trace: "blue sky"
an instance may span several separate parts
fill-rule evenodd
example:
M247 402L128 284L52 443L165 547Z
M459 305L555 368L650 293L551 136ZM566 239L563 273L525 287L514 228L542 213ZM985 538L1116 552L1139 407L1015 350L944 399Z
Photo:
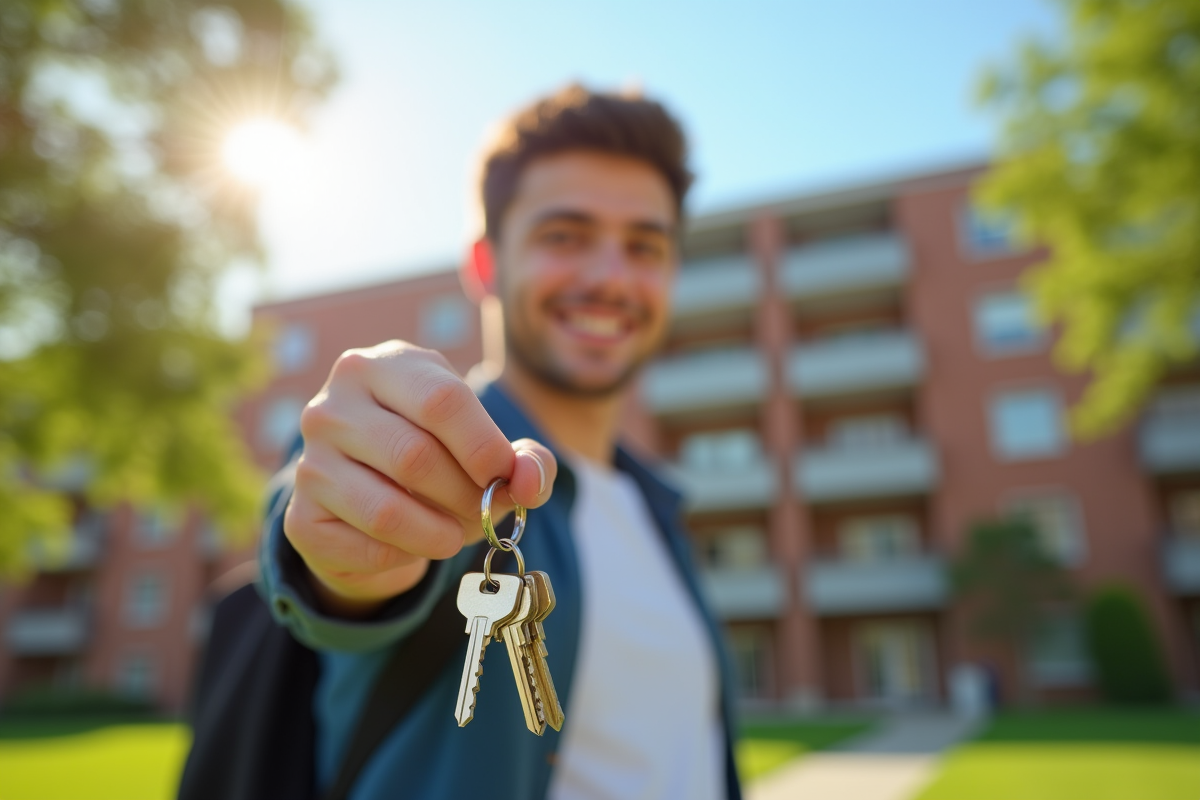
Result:
M308 135L320 166L305 187L267 187L260 213L269 262L265 276L242 283L233 293L270 300L393 278L454 261L474 228L470 191L477 151L488 124L536 95L574 79L602 88L636 84L670 106L690 130L698 182L691 206L697 211L986 156L997 122L972 102L981 68L1011 56L1022 36L1054 36L1061 25L1051 0L862 0L771 2L610 1L605 3L357 0L308 0L319 34L339 59L343 80L314 120Z

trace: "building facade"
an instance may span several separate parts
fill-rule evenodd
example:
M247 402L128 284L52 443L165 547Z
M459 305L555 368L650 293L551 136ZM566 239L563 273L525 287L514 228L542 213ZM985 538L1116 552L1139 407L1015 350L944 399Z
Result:
M951 595L947 567L977 519L1022 513L1034 521L1043 545L1085 588L1115 582L1132 587L1146 604L1181 695L1200 694L1200 369L1170 376L1137 425L1102 440L1080 444L1068 435L1064 411L1079 398L1084 380L1059 372L1050 353L1054 333L1037 326L1017 281L1043 254L1015 250L1004 229L975 213L968 199L978 168L899 179L703 216L689 223L670 339L631 398L623 426L630 444L661 460L688 497L687 512L709 596L725 621L747 701L804 708L845 705L899 706L946 702L952 677L963 664L984 665L1010 697L1018 670L1045 699L1088 697L1092 680L1078 614L1065 608L1051 617L1022 665L1010 654L972 639ZM107 529L107 540L21 591L0 595L5 644L0 660L0 691L37 680L80 681L150 692L168 709L183 704L213 580L254 555L246 549L217 553L212 536L197 519L168 534L147 534L138 514L123 509L99 522L82 512L78 543L89 530ZM262 468L272 469L295 433L300 411L342 351L396 337L441 350L464 375L483 353L480 318L451 270L387 284L258 307L254 318L273 332L276 373L267 389L239 410L239 420ZM165 595L164 610L137 612Z

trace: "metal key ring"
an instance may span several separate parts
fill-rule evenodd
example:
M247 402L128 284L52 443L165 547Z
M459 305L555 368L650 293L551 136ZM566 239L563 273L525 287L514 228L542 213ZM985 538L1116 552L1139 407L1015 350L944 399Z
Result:
M509 551L501 542L509 541L514 547L520 541L526 525L527 511L523 506L516 505L514 511L515 517L513 531L508 539L499 539L494 528L491 507L494 493L496 489L507 485L508 481L502 478L497 478L488 485L483 494L481 504L481 517L484 534L490 546L497 549Z
M498 540L498 545L507 545L494 547L489 550L485 558L484 567L484 572L485 580L490 584L499 584L491 579L491 565L492 559L496 552L500 550L513 553L517 562L517 570L518 576L523 578L525 574L525 562L522 553L514 540L505 538Z

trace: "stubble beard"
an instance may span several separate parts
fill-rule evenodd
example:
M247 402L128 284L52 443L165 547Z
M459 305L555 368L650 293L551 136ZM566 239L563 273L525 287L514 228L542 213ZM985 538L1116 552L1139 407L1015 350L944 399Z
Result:
M519 335L513 328L506 315L504 322L506 355L519 364L525 371L552 388L564 394L583 399L607 399L625 390L633 381L644 366L649 361L657 347L652 348L646 353L634 359L616 378L602 385L582 385L565 369L557 364L548 348Z

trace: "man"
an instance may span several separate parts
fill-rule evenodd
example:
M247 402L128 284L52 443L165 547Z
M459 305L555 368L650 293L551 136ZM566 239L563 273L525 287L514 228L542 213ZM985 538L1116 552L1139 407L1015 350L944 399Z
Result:
M659 104L637 97L595 94L574 85L514 115L485 156L481 189L486 234L474 246L464 281L478 294L497 296L503 309L505 362L497 380L475 394L439 354L397 341L345 353L302 416L303 450L272 507L262 548L262 590L278 622L318 655L319 671L311 699L315 734L315 783L321 792L334 783L378 675L393 652L428 621L435 602L456 589L481 540L480 502L483 489L497 476L509 482L496 496L496 514L509 514L515 502L532 510L521 546L528 566L550 574L558 606L545 623L549 665L565 708L565 726L540 738L527 732L507 661L495 655L486 661L473 723L459 729L453 715L467 638L455 623L461 646L403 718L388 730L354 779L350 798L615 798L728 798L740 795L731 755L731 695L716 622L702 603L679 519L679 497L615 443L624 392L666 335L684 197L690 182L682 130Z

